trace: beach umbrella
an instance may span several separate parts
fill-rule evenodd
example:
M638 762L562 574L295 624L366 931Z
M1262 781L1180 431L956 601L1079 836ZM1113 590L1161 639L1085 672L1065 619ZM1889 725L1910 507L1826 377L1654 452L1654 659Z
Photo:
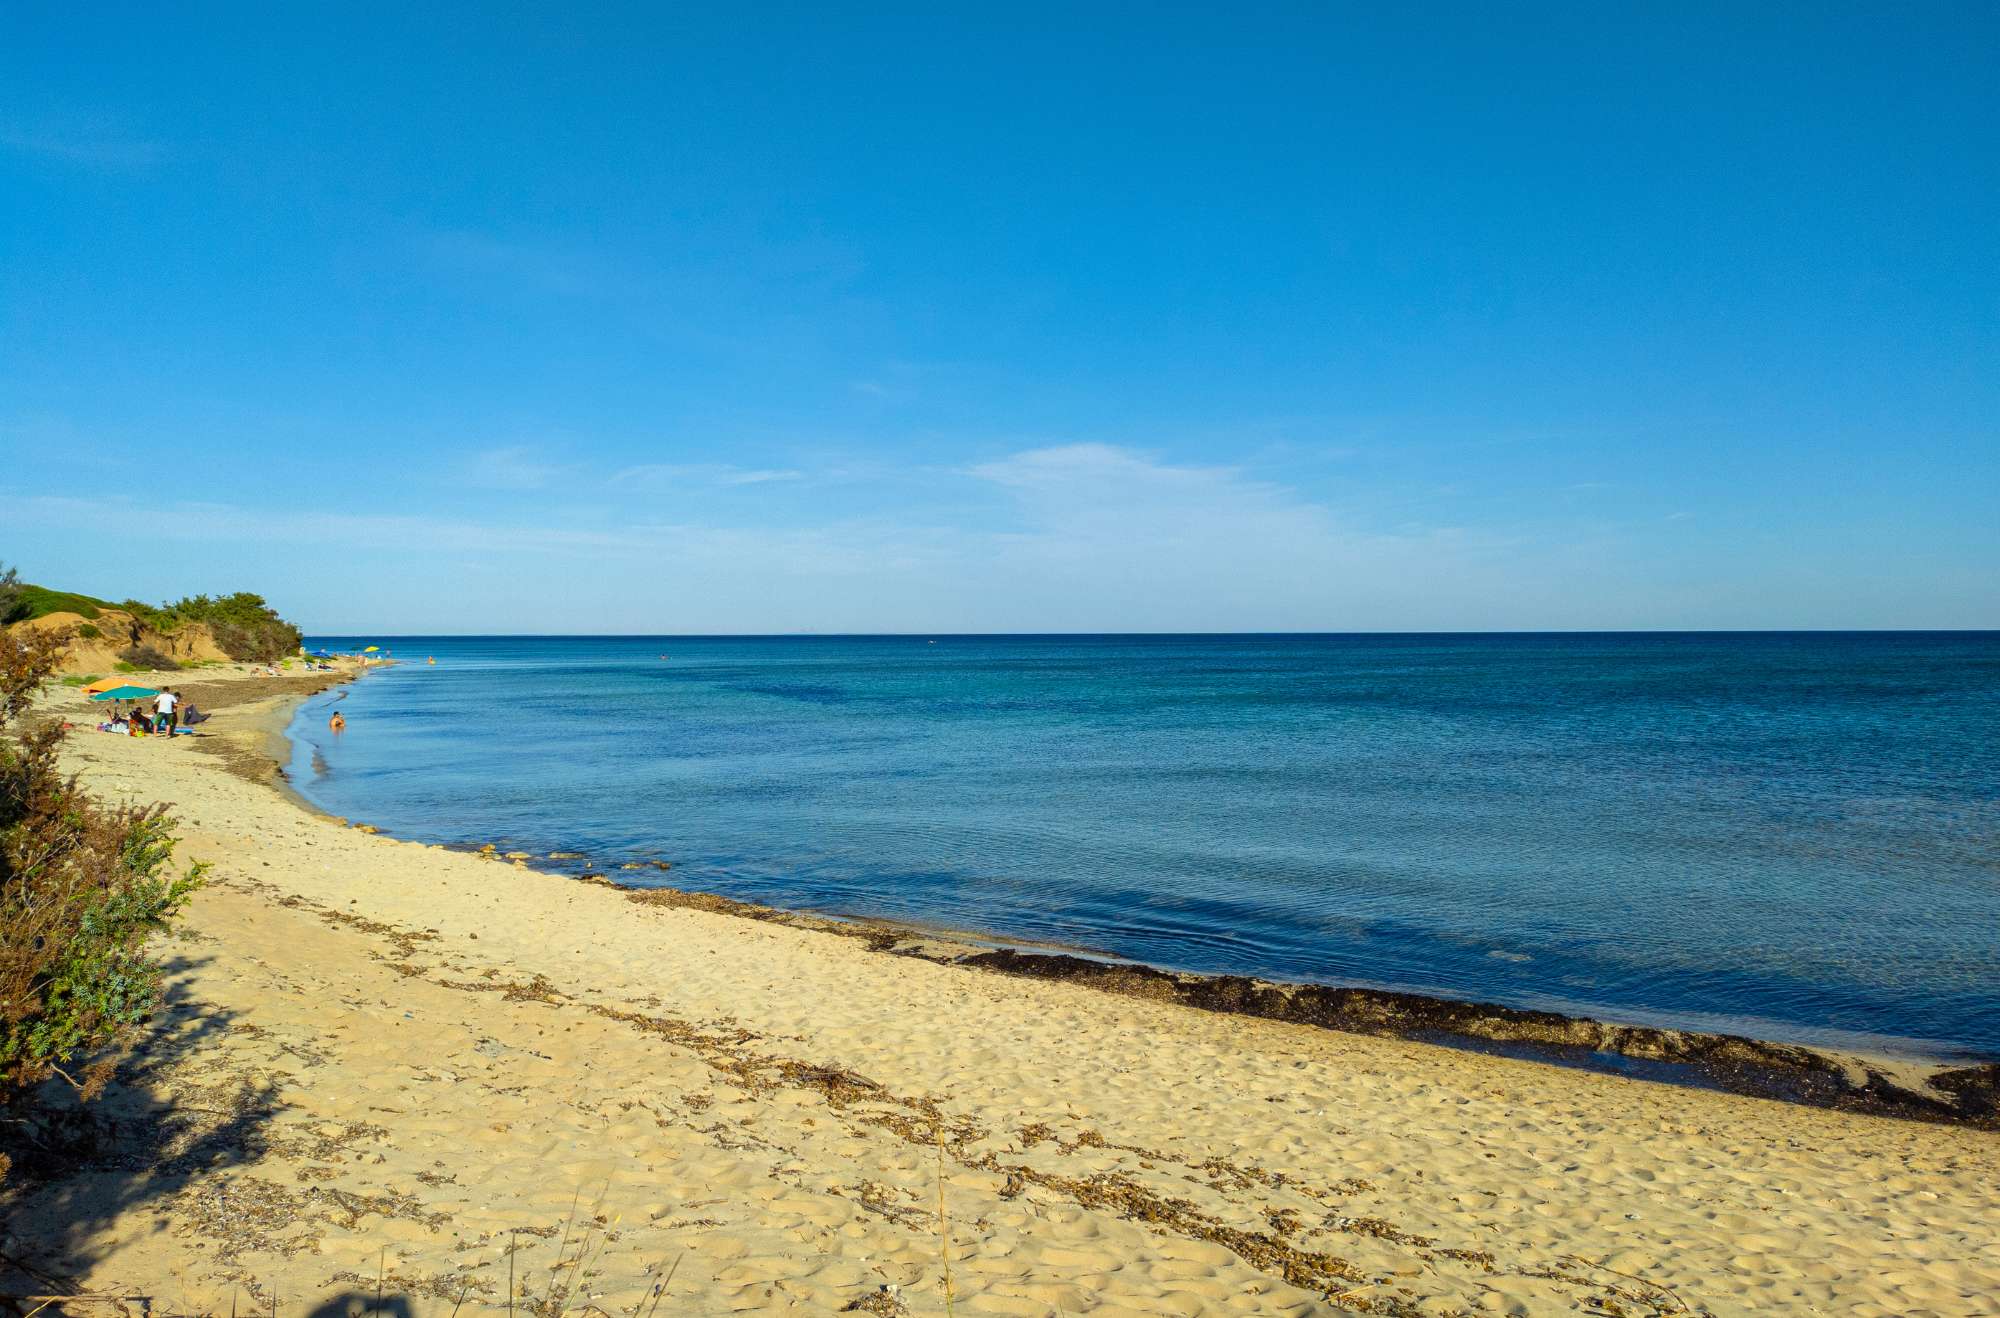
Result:
M371 653L379 651L379 646L371 645L364 648L363 653Z
M97 680L83 687L82 690L85 695L94 695L98 692L127 684L123 677L106 677Z
M95 693L90 698L94 701L138 699L156 697L160 693L155 689L138 686L120 686Z

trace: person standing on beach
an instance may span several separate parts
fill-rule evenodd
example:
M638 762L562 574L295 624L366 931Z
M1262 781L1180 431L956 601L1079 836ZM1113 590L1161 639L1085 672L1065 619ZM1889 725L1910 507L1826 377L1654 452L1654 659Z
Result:
M155 700L157 718L156 725L157 730L166 735L171 735L176 724L175 711L179 698L171 689L163 689L158 695Z

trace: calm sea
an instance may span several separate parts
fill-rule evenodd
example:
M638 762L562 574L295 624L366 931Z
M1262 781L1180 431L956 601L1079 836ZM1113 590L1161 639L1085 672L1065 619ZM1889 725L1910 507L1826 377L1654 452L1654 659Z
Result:
M381 643L405 662L307 704L295 724L294 784L321 807L420 840L587 853L602 865L663 856L671 883L789 907L878 916L1102 950L1168 967L1381 986L1804 1041L1903 1041L1922 1050L2000 1054L2000 633L1650 635L616 638L311 638L334 649ZM325 729L335 700L349 718L343 737Z

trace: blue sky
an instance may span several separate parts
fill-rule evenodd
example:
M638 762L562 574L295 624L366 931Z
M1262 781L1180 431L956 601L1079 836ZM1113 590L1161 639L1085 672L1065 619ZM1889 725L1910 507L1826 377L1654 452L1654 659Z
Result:
M32 580L121 597L254 588L315 631L1261 630L2000 625L2000 9L1993 6L1211 6L987 7L21 6L0 14L0 550Z

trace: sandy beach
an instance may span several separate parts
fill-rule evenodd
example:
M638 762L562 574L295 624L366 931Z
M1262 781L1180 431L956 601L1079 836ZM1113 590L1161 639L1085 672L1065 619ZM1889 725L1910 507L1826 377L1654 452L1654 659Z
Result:
M1989 1131L1801 1106L1186 1007L897 954L893 941L753 919L371 833L306 811L270 779L271 737L313 678L190 677L217 716L199 740L72 735L65 760L103 798L168 802L184 840L180 855L213 867L175 943L170 998L100 1107L117 1129L67 1174L11 1192L3 1251L93 1294L151 1296L154 1312L339 1312L343 1296L395 1295L411 1314L506 1310L510 1300L547 1315L593 1307L604 1313L1148 1314L1475 1313L1966 1315L2000 1313L2000 1137Z

